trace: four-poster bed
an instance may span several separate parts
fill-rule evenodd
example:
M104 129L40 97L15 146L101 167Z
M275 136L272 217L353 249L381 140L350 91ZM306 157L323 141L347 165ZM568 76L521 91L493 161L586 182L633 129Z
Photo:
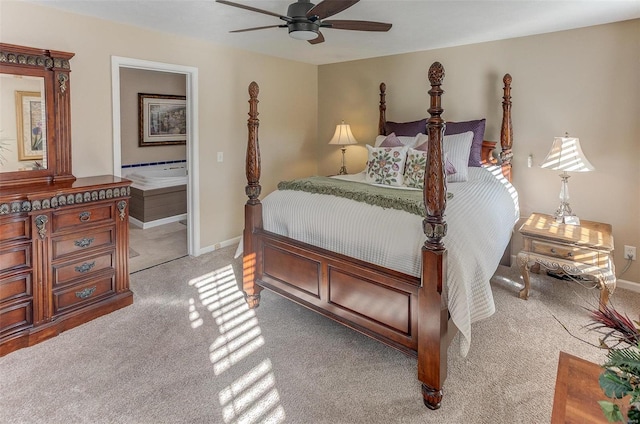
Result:
M445 124L441 102L444 68L437 61L429 69L430 103L427 127L428 142L424 189L418 193L426 211L411 218L424 233L414 255L419 265L415 275L314 245L270 231L265 224L271 220L269 213L263 218L263 204L260 200L260 154L258 142L258 85L253 81L249 87L250 103L246 165L248 201L245 206L245 226L243 236L243 288L248 305L253 308L259 306L261 289L267 288L347 326L417 358L419 379L425 405L432 409L439 408L442 397L442 387L446 377L447 349L457 330L452 320L447 300L448 252L442 239L448 234L445 210L448 201L443 148ZM507 73L504 78L503 116L501 132L501 150L499 163L490 156L496 142L482 142L482 162L494 166L494 176L510 187L512 141L510 88L511 78ZM514 220L504 229L498 259L488 267L493 267L482 283L488 287L488 280L496 268L513 228ZM385 84L380 84L379 131L383 135L386 118ZM466 295L472 298L476 291L472 287ZM467 261L467 268L476 266L472 259ZM491 315L492 297L488 311L483 316Z

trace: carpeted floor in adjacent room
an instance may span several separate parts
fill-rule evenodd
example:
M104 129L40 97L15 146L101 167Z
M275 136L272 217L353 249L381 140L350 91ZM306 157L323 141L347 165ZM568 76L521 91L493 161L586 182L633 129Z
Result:
M500 267L492 282L497 311L493 316L473 325L471 351L465 359L459 356L457 339L449 349L449 371L441 410L429 411L422 405L415 360L264 290L260 308L249 311L237 286L242 274L232 246L197 258L187 257L135 273L130 278L135 297L133 305L71 330L45 342L0 358L0 423L283 423L549 423L559 351L564 351L600 363L605 353L570 336L559 322L577 336L595 343L599 336L582 328L590 320L584 307L597 303L598 291L541 275L532 275L532 294L527 302L517 297L521 279L516 268ZM636 319L640 308L640 294L619 289L611 298L615 306Z

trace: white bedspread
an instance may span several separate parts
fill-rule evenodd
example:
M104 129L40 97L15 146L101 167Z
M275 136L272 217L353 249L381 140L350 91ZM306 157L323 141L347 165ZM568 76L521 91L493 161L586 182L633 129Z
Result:
M514 224L520 216L516 190L501 176L499 167L488 168L469 168L469 181L460 183L448 183L448 192L453 193L453 198L448 201L445 217L448 224L448 233L444 240L448 252L447 301L451 317L463 336L461 340L461 353L466 356L470 344L472 323L490 316L496 311L489 282L510 239ZM289 190L277 190L263 199L263 229L313 245L419 277L421 270L421 247L426 239L422 230L422 218L408 212L378 207L339 197ZM338 177L364 183L364 173Z

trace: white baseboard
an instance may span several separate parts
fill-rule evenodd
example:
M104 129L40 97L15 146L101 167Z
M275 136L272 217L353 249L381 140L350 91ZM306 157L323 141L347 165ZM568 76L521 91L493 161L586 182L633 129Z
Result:
M635 292L640 293L640 283L634 282L631 281L618 279L616 283L616 287L621 288L622 288Z
M236 237L219 243L213 244L215 245L205 247L200 249L198 253L198 256L202 254L209 253L219 249L239 243L241 239L241 235Z
M177 215L148 222L143 222L133 217L129 216L129 222L133 225L139 228L146 229L178 221L187 219L187 214Z
M616 287L640 293L640 283L626 280L618 279L617 279L616 283ZM511 255L511 262L512 264L516 264L516 255Z

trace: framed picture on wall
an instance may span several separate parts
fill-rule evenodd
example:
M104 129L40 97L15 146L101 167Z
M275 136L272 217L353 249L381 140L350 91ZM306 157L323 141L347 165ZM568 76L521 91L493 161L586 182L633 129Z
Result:
M18 161L38 160L42 160L43 156L44 148L46 144L46 127L45 108L40 92L22 91L16 91L16 108L17 128L18 150Z
M138 93L139 113L139 147L163 145L185 145L187 136L186 125L186 96Z

